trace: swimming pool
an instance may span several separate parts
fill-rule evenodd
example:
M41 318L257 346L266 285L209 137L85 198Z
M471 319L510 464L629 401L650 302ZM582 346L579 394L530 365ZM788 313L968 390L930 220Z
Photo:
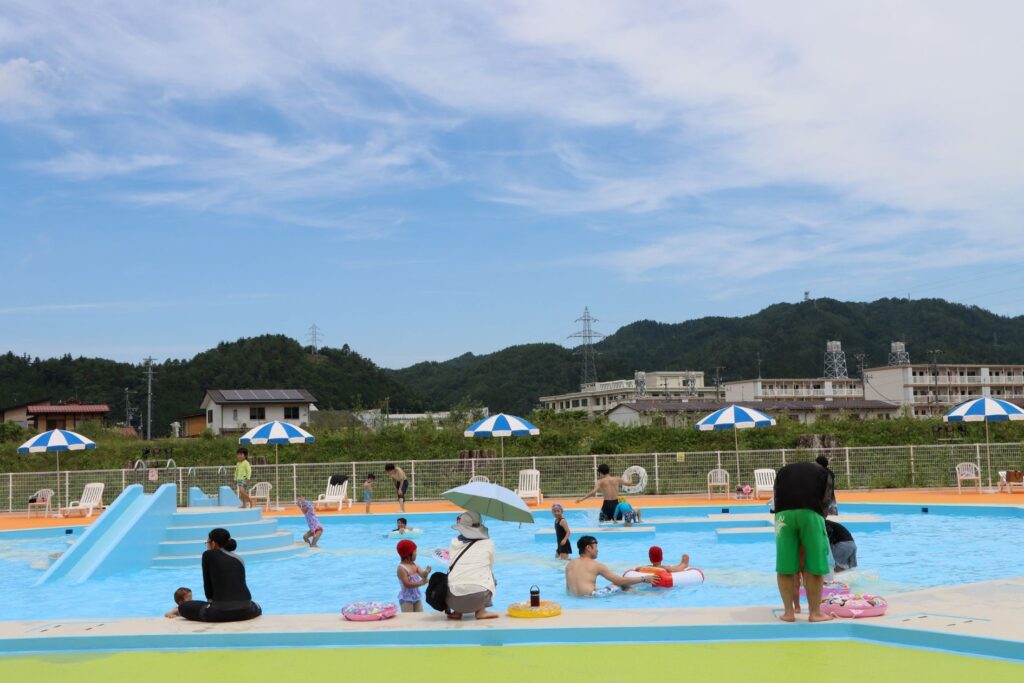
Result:
M713 531L659 531L656 539L601 540L599 558L618 572L646 562L647 546L654 543L664 548L666 562L675 562L684 551L691 556L691 565L705 570L706 582L701 587L635 591L600 600L566 596L561 562L553 557L554 548L534 542L534 526L491 522L489 526L498 549L496 608L527 598L531 584L540 586L542 598L557 600L574 609L753 605L778 603L774 572L774 545L770 542L719 544ZM861 568L842 576L854 589L885 594L936 586L1019 576L1024 562L1024 546L1007 540L1024 537L1024 513L1016 507L988 514L980 507L922 514L920 507L849 505L843 511L880 514L891 522L891 531L855 532ZM385 537L395 521L392 517L322 516L326 532L321 542L323 549L292 559L249 564L248 578L252 594L268 614L334 612L352 600L394 600L397 593L395 539ZM179 586L190 586L201 596L203 586L198 568L147 570L72 586L56 584L33 587L49 554L67 548L64 537L4 540L0 537L0 589L10 598L0 602L0 619L101 618L160 615L171 606L171 593ZM410 525L425 530L416 541L421 549L419 563L439 566L429 551L448 546L454 514L408 515ZM720 508L651 508L646 518L702 515ZM571 527L595 526L595 510L567 512ZM300 535L305 529L303 520L284 518L279 525ZM550 514L540 511L537 528L551 528Z

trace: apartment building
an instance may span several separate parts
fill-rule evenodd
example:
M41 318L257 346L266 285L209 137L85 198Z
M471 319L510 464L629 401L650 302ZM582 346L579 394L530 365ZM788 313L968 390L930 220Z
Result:
M777 379L755 379L724 382L725 400L731 403L768 400L789 401L821 401L861 399L865 398L863 384L860 379L850 378L787 378Z
M1007 400L1020 404L1024 399L1024 365L940 364L910 364L901 366L886 366L867 369L863 398L894 402L909 406L914 416L923 418L945 414L951 407L967 399L988 396Z
M620 379L583 385L579 391L559 395L539 397L542 407L556 412L573 411L584 411L590 416L603 414L618 404L644 400L704 401L720 399L723 395L717 387L705 385L704 373L700 371L659 371L649 372L637 371L632 379Z

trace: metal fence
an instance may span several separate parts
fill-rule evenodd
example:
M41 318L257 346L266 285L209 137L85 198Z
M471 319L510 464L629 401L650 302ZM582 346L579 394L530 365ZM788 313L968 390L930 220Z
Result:
M999 470L1024 470L1024 447L1018 443L1000 443L987 448L984 444L956 444L822 449L788 449L627 454L394 461L409 475L408 501L438 500L443 491L466 482L477 475L510 488L517 487L520 469L538 469L541 474L541 488L546 496L578 497L592 489L599 463L607 463L614 474L636 464L648 472L647 495L706 493L708 471L721 467L730 473L730 486L753 484L753 470L760 468L778 469L787 463L812 460L819 455L829 456L839 489L926 487L956 486L955 465L970 461L980 468L984 484L996 483ZM164 483L178 484L179 506L187 506L187 490L194 486L213 494L220 485L233 486L233 467L175 467L62 471L59 475L60 502L62 507L77 499L86 483L104 482L104 501L109 503L130 484L142 484L148 494ZM314 499L325 491L329 477L338 473L350 479L350 496L359 501L366 474L375 473L374 501L396 501L396 494L379 461L285 464L275 470L275 465L253 465L252 483L265 481L272 484L271 498L291 503L299 495ZM57 490L58 475L54 472L0 474L0 510L25 511L30 498L40 489Z

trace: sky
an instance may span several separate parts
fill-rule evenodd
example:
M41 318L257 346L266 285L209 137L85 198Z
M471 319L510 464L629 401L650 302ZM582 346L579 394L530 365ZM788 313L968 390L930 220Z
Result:
M387 368L533 342L567 343L586 305L605 334L641 318L673 323L709 315L738 316L805 295L866 302L882 297L941 297L1013 316L1024 314L1024 163L1023 4L1014 2L876 1L468 2L61 2L4 0L0 13L0 350L46 357L67 353L127 360L187 358L224 340L280 332L305 342L314 323L327 346L349 346Z

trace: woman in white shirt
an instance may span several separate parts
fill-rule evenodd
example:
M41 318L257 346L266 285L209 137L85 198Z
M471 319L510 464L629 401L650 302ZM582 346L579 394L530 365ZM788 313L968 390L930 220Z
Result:
M497 618L500 614L485 610L491 605L496 585L493 572L495 553L494 542L490 539L487 527L483 525L479 513L468 511L462 513L452 528L460 533L452 540L449 550L450 566L448 577L447 614L450 619L461 620L463 614L473 612L477 620Z

